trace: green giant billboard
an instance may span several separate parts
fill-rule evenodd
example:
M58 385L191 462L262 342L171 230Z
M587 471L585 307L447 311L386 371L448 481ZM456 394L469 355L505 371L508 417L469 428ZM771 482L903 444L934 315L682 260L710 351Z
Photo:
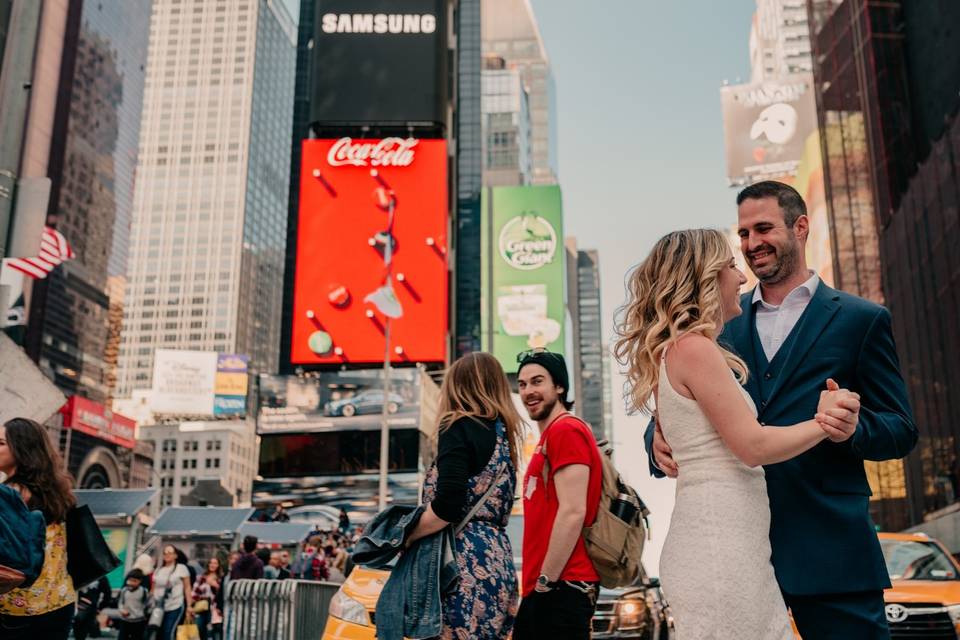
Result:
M563 353L565 314L564 259L561 192L558 186L519 186L485 188L482 195L482 300L481 329L483 349L495 355L508 372L516 371L516 356L519 352L541 346L559 353Z

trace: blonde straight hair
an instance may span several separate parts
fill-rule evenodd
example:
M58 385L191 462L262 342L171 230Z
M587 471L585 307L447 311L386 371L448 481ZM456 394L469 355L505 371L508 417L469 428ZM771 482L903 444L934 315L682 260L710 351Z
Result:
M482 352L474 352L463 356L448 368L441 386L438 416L438 428L440 432L447 430L459 419L465 417L479 422L483 420L494 421L500 419L504 424L514 468L519 464L519 454L522 444L522 421L513 403L509 382L498 360L492 355Z
M722 302L719 285L719 272L728 265L733 256L730 244L722 232L711 229L693 229L673 232L658 241L647 258L632 271L627 282L628 295L616 327L618 339L615 344L614 353L619 363L626 367L628 408L634 412L651 409L650 399L659 382L660 359L668 345L688 333L699 333L715 342L741 384L746 382L748 370L743 360L716 342L723 325Z

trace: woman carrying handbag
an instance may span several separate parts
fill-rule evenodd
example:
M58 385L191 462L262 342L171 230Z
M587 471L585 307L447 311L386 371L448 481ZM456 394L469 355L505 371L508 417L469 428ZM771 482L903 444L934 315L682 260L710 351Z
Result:
M189 572L186 566L177 561L178 556L177 549L171 545L166 545L163 550L163 564L154 574L154 597L156 604L155 609L151 614L149 626L159 629L155 636L156 640L176 640L176 631L186 615L187 622L192 619L192 592Z
M30 509L42 512L47 525L45 532L46 540L43 567L37 579L29 589L14 589L0 596L0 638L6 640L66 640L70 631L77 597L73 581L68 571L67 530L66 523L68 515L75 505L71 480L65 469L64 463L43 426L29 419L15 418L0 426L0 471L7 477L6 484L17 491Z

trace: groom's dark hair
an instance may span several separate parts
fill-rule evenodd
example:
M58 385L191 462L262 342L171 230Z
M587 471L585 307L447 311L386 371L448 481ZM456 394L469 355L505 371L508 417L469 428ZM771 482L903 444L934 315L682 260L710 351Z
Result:
M799 217L807 215L806 206L802 197L792 186L776 181L761 181L745 188L739 192L736 202L738 206L745 200L750 199L776 198L784 214L784 220L787 228L792 228Z

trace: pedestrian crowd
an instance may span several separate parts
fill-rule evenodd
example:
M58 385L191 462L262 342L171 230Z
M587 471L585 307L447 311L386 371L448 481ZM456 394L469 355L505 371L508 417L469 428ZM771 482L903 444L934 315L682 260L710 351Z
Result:
M0 637L4 640L65 640L72 635L77 640L100 636L103 621L117 629L120 640L178 640L182 637L217 640L222 637L225 586L231 579L297 579L343 582L348 571L348 556L362 529L352 530L344 510L337 530L313 530L300 551L263 548L255 537L247 536L238 551L221 550L201 564L170 543L161 547L158 561L145 552L137 557L116 594L104 574L88 584L76 584L68 563L68 515L77 508L71 481L63 460L45 427L35 421L17 418L0 425ZM284 521L282 507L274 512L275 521ZM188 627L186 635L179 628Z

